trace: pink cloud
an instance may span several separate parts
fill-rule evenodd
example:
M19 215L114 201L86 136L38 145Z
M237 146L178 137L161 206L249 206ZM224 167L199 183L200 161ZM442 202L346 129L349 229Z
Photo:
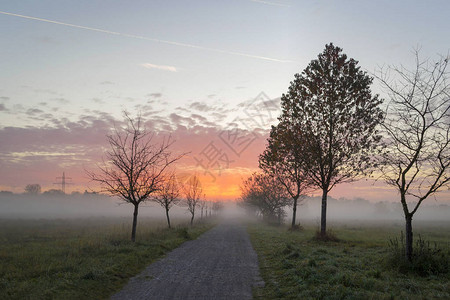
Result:
M5 142L0 143L0 189L11 189L17 192L22 192L25 185L31 183L40 183L44 189L55 188L53 184L57 176L61 176L63 171L72 178L75 185L67 189L74 188L84 190L88 184L88 180L85 174L85 168L95 169L95 164L101 161L104 149L108 147L106 137L115 124L120 125L121 121L115 120L108 115L84 115L76 123L61 119L56 127L6 127L0 129L0 140ZM219 138L222 129L212 126L206 126L197 124L205 120L196 116L186 117L173 114L169 116L171 121L166 118L155 116L145 122L146 126L151 130L155 131L155 142L159 141L165 136L171 135L175 142L172 149L175 153L190 152L183 160L180 165L195 167L196 162L194 157L199 155L210 142L216 143L223 153L227 152L233 162L226 168L245 167L257 167L257 155L263 150L265 139L261 137L239 157L233 154Z
M85 172L85 168L95 172L97 162L101 162L104 150L108 148L106 137L116 123L119 127L123 122L105 114L82 115L76 122L61 119L55 127L28 127L24 128L12 127L0 128L0 190L5 189L20 193L28 183L40 183L44 190L58 187L53 184L63 171L71 178L74 185L67 187L68 191L75 190L83 191L91 186ZM233 132L203 120L202 115L191 114L187 117L172 113L169 117L153 116L146 120L145 124L148 129L155 132L155 143L170 135L174 141L172 151L176 154L190 152L178 164L179 169L198 173L203 176L209 190L216 194L223 193L228 197L238 197L239 185L245 177L258 168L258 156L265 148L268 131L259 129L252 131L241 130L238 144L233 138ZM359 181L352 184L337 185L329 194L336 198L344 197L348 198L363 197L373 201L389 200L397 202L397 193L382 182L372 185L372 181ZM222 160L208 161L205 153L214 149ZM438 199L449 199L449 191L437 196Z

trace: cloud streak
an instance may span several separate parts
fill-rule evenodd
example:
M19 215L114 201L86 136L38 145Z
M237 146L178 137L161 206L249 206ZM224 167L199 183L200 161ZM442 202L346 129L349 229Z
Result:
M155 69L167 71L173 72L177 72L177 68L173 66L161 65L157 65L149 63L143 63L142 66L149 69Z
M286 7L290 7L290 5L281 3L273 2L269 1L257 0L250 0L251 2L255 2L268 5L277 6Z
M174 41L165 40L153 38L137 35L129 34L106 30L97 28L62 22L47 19L24 15L7 12L3 11L0 11L0 14L21 18L43 22L55 24L74 28L98 32L108 34L138 39L154 42L167 44L177 46L190 48L209 51L250 58L281 63L294 63L294 61L262 56L233 51L219 49L206 47L192 44L182 43ZM265 1L258 1L261 2L267 2Z

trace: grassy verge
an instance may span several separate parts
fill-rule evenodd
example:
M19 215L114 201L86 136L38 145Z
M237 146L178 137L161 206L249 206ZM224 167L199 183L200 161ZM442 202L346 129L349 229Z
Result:
M254 224L248 227L252 243L259 257L261 274L266 283L265 287L255 289L254 293L255 299L436 299L450 299L450 274L423 277L412 274L402 274L387 265L388 258L390 254L388 244L389 237L397 236L401 229L386 226L376 227L339 227L334 230L334 234L341 240L337 242L322 242L314 240L315 228L309 227L302 231L288 231L286 227L270 227L266 225ZM427 238L431 237L448 251L450 243L450 233L447 226L447 231L438 228L427 229L428 235L422 235Z
M80 220L0 220L0 299L98 299L107 298L122 287L129 278L137 274L146 266L189 239L194 239L210 228L212 224L201 224L193 227L179 226L171 230L163 229L163 225L141 220L138 225L137 240L134 244L129 241L131 225L123 220L113 219L84 219Z

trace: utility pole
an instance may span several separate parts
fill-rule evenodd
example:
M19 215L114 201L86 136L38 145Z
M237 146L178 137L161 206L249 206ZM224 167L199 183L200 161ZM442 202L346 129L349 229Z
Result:
M62 177L56 177L56 181L61 180L58 182L53 183L56 184L61 185L61 189L64 194L65 194L65 188L66 184L73 184L71 183L66 182L66 180L70 180L73 178L67 177L65 176L65 172L64 171Z

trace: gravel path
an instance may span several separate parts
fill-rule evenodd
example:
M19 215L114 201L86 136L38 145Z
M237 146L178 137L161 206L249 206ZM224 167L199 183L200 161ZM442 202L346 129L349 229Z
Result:
M264 284L259 275L257 256L251 245L248 235L244 226L239 224L224 223L217 226L195 240L187 242L171 252L164 258L150 265L140 274L132 278L123 290L114 295L111 299L241 299L252 299L252 286Z

